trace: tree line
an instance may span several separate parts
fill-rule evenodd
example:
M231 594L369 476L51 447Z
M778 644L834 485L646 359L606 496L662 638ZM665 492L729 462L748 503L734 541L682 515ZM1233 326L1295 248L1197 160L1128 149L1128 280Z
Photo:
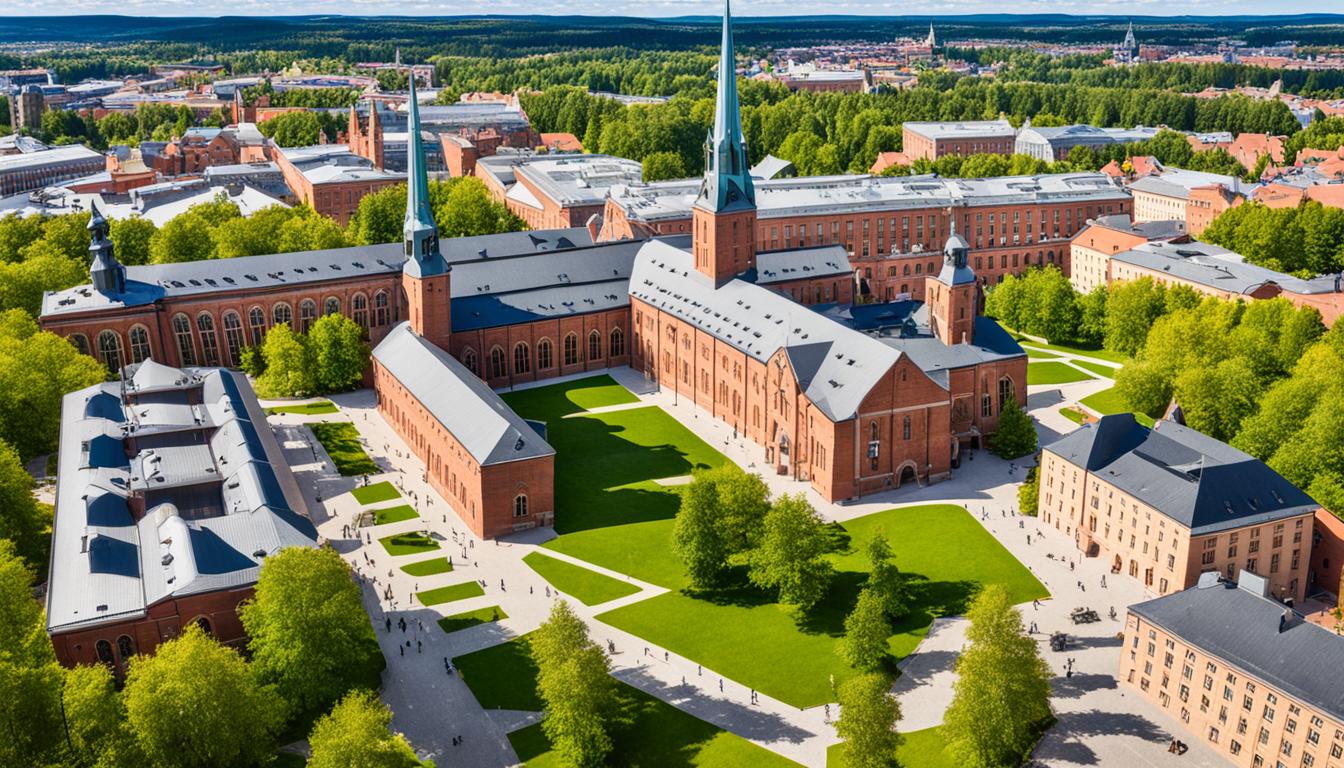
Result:
M1305 199L1294 208L1271 208L1258 202L1247 202L1224 211L1201 233L1200 239L1239 253L1249 262L1273 270L1306 278L1344 271L1344 210Z

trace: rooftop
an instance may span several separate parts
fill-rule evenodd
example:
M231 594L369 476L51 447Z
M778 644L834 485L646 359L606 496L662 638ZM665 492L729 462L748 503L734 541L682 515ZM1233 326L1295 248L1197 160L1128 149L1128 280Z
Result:
M49 148L41 151L25 152L0 156L0 174L15 173L68 162L85 161L104 163L103 155L81 144L72 144Z
M643 168L639 162L613 156L588 154L556 155L501 154L480 159L477 164L478 172L493 177L502 188L510 189L520 177L537 190L563 207L602 204L612 186L640 183Z
M1012 138L1017 132L1006 119L979 121L917 122L907 121L902 124L903 129L924 137L935 140L978 138Z
M1333 293L1340 289L1336 275L1326 275L1308 279L1300 278L1246 262L1241 255L1215 245L1199 242L1177 243L1154 241L1136 246L1132 249L1113 254L1114 260L1170 275L1174 278L1236 294L1248 295L1264 285L1274 284L1289 292L1302 295Z

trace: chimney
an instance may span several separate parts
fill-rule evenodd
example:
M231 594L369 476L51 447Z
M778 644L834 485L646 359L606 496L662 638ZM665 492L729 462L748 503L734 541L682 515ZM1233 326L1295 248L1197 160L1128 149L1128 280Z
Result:
M603 220L600 214L592 214L587 220L585 225L593 242L597 242L599 233L602 226Z

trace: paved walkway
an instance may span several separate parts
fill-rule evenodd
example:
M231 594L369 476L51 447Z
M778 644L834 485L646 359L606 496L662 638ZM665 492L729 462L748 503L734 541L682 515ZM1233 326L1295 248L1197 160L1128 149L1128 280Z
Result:
M326 416L270 417L313 507L320 531L351 562L364 581L364 597L388 662L382 697L394 711L394 724L422 754L444 765L506 766L518 761L504 734L535 721L536 713L485 711L458 677L446 674L443 660L503 642L532 630L543 621L557 595L521 559L555 534L548 529L532 530L495 544L473 539L444 502L421 480L422 468L378 414L370 391L333 397L341 412ZM1168 765L1173 758L1164 751L1175 724L1117 686L1114 676L1125 605L1145 598L1138 583L1108 574L1102 564L1082 558L1063 535L1015 515L1016 489L1025 472L984 452L972 452L950 480L919 488L909 487L846 504L830 504L803 484L764 471L763 452L681 399L650 389L637 371L619 369L608 373L639 394L640 403L615 408L658 405L748 471L760 472L773 493L804 491L826 520L845 520L894 507L935 501L962 504L1049 588L1054 598L1023 607L1025 621L1036 624L1044 655L1056 673L1053 702L1060 721L1038 747L1036 758L1051 766L1119 764ZM597 614L660 594L665 590L549 550L545 553L624 580L642 588L637 593L591 608L570 600L598 643L614 642L613 666L616 677L681 709L807 766L824 766L826 748L838 740L822 706L802 711L763 696L752 706L748 689L721 675L592 618ZM383 472L369 481L393 480L422 517L361 530L359 540L342 538L342 527L354 521L360 507L348 493L357 480L338 477L302 422L352 420ZM950 699L954 660L965 643L965 620L938 620L916 653L905 659L895 689L904 707L903 731L937 726ZM377 538L424 529L442 541L441 556L452 555L455 571L418 579L400 571L400 566L429 556L388 557ZM1029 388L1029 405L1046 443L1077 426L1057 413L1061 406L1110 385L1103 380ZM485 582L485 595L438 606L424 607L413 598L416 591L474 580ZM498 605L509 618L449 634L434 625L441 616ZM1105 616L1114 607L1118 618L1076 628L1068 620L1069 610L1084 604ZM1192 738L1182 766L1223 764ZM1067 631L1076 640L1066 653L1052 653L1045 642L1052 631ZM1073 676L1064 674L1068 658L1073 658ZM466 738L460 747L450 743L458 734ZM396 624L403 618L409 626L403 634Z

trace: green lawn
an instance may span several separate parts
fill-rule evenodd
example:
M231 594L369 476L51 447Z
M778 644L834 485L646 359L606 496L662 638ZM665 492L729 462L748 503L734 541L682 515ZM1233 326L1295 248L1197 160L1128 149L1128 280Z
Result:
M408 532L378 539L390 555L395 556L417 554L439 549L439 544L429 536L421 532Z
M330 423L312 422L307 424L332 460L339 473L344 476L351 476L378 473L379 468L365 452L359 440L359 433L353 424L346 422Z
M375 525L381 525L399 522L417 518L418 514L412 506L408 505L399 505L394 507L381 508L374 511L375 521Z
M638 398L628 390L618 384L609 376L604 374L569 382L511 392L502 396L518 413L546 414L550 417L556 418L600 407L638 402Z
M1027 345L1043 350L1086 357L1120 363L1125 362L1127 358L1123 355L1100 348L1085 348L1053 343L1038 342L1018 335L1017 340L1025 349Z
M401 566L402 571L412 576L423 577L451 572L453 567L446 558L437 557Z
M1077 424L1081 424L1086 416L1072 407L1067 407L1059 409L1060 414Z
M436 623L446 632L453 632L465 629L485 623L496 621L507 618L507 614L497 606L489 606L472 611L456 614L441 619Z
M902 768L955 768L955 764L944 752L944 741L940 726L902 734L903 742L896 752L897 764ZM841 745L837 744L827 749L827 768L848 768L841 755Z
M418 592L417 597L422 605L431 606L466 599L473 597L484 595L484 591L478 582L472 581Z
M374 484L357 488L351 491L354 498L362 505L366 505L399 498L400 494L390 481L383 481Z
M1059 355L1034 348L1024 347L1028 358L1033 360L1038 359L1057 359Z
M792 766L791 762L622 683L620 689L629 702L630 726L614 734L614 750L608 764L615 766L689 766L734 768L747 765L765 768ZM539 712L544 706L536 693L536 671L524 637L452 659L482 707ZM538 724L509 734L509 740L522 761L533 768L560 766Z
M1101 415L1107 415L1129 411L1129 409L1119 394L1117 388L1113 387L1083 398L1079 402ZM1136 420L1143 425L1150 427L1154 424L1153 418L1145 414L1135 413Z
M864 549L879 525L892 545L897 566L914 579L915 610L897 626L889 644L892 656L899 660L914 650L936 616L960 614L979 584L1004 583L1017 603L1048 595L1044 587L962 508L952 505L928 505L889 510L846 522L836 531L849 545L832 557L837 572L827 599L802 621L791 611L750 588L698 597L679 591L685 580L659 583L648 574L642 577L675 591L605 613L597 618L719 671L728 677L795 706L810 707L832 700L830 677L840 682L854 673L836 653L836 642L843 632L843 622L868 574ZM668 546L671 531L668 523L660 541L638 543L641 560L661 559L663 572L680 571ZM620 569L611 563L601 562L605 567Z
M267 408L266 413L271 415L282 414L320 415L335 413L339 410L334 403L325 400L308 403L284 405Z
M564 593L572 596L589 606L604 603L639 591L639 587L555 558L533 552L524 557L523 561L553 587Z
M1027 367L1027 379L1029 385L1044 385L1069 383L1092 379L1088 374L1072 367L1062 361L1030 362Z
M1074 364L1092 372L1103 378L1114 379L1119 368L1101 363L1082 360L1074 360Z

